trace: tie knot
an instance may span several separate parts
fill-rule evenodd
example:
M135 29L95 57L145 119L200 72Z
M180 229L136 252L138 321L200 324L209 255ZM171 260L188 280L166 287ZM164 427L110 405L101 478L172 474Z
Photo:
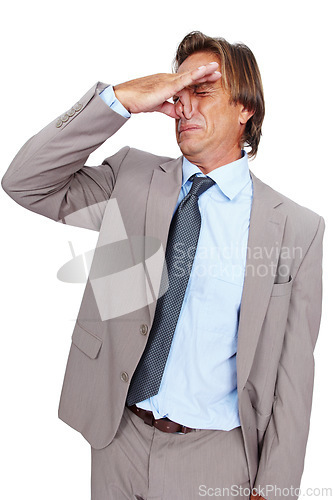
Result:
M193 194L199 197L200 195L216 183L215 182L214 180L208 177L198 177L195 173L193 177L193 174L190 178L191 181L193 178L193 181L189 194Z

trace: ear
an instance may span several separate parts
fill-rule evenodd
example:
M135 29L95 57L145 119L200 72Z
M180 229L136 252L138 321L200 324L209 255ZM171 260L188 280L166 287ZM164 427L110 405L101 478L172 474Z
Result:
M246 125L247 121L254 115L255 111L253 110L248 110L245 106L241 105L240 107L239 116L239 121L241 125Z

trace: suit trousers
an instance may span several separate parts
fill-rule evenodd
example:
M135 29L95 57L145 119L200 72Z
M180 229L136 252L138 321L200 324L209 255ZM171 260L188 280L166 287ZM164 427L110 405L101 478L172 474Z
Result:
M229 431L217 430L203 430L193 431L187 434L175 433L166 433L148 425L141 419L125 407L121 422L115 437L109 445L102 449L91 448L91 500L191 500L204 497L220 497L244 500L250 498L250 483L242 433L240 426Z

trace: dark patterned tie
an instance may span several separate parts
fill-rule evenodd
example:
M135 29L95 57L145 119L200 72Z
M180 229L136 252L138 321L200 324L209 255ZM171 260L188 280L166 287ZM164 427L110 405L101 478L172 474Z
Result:
M201 217L198 205L198 197L216 182L208 177L198 177L194 175L189 178L194 181L189 192L179 205L174 215L170 226L165 258L168 273L162 275L160 290L168 290L158 298L154 319L145 350L134 373L129 389L127 400L129 406L142 401L158 393L164 370L181 309L191 271L200 231L201 223ZM169 282L167 288L165 279Z

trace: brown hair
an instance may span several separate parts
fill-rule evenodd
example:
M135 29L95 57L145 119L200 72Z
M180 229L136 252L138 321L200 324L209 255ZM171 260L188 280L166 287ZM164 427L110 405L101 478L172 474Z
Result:
M235 104L240 103L246 107L249 111L254 111L254 115L247 121L241 141L243 145L251 147L251 151L247 154L251 157L255 157L257 153L260 138L262 134L261 129L265 112L265 107L262 82L258 66L252 51L242 43L231 44L223 38L213 38L205 35L199 31L194 31L186 35L178 47L174 61L174 70L177 71L179 67L186 58L195 52L201 51L205 51L217 54L221 60L222 85L225 90L230 93L230 102Z

